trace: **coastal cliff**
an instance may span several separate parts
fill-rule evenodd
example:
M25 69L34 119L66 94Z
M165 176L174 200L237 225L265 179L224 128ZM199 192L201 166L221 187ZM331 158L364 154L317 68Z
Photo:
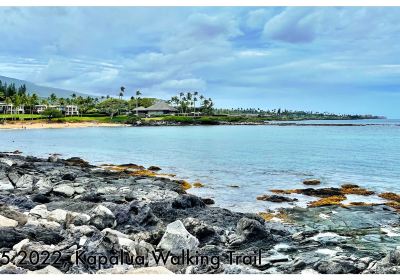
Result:
M157 175L154 167L148 169L132 164L120 166L94 166L79 158L61 159L54 155L47 159L3 153L0 156L0 266L0 273L229 273L400 273L400 247L396 247L398 241L390 231L382 232L382 227L389 228L399 227L400 221L399 214L392 208L382 205L341 208L336 206L307 209L291 209L287 211L293 221L286 223L267 221L257 214L239 213L212 206L213 202L210 198L202 198L186 193L187 186L185 182ZM332 212L339 213L340 219L326 219Z

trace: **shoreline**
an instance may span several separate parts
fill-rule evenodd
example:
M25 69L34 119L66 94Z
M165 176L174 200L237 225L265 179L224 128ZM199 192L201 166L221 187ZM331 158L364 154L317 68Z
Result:
M216 124L188 124L172 122L158 121L145 122L138 124L130 124L107 122L90 121L72 122L54 122L31 120L33 121L10 121L6 123L0 124L0 130L36 129L51 129L74 128L97 127L156 127L179 126L183 127L194 126L285 126L291 126L306 127L310 126L315 127L354 127L377 126L400 126L400 124L378 124L336 123L303 123L286 121L278 122L280 121L268 122L223 122Z
M9 130L40 129L51 129L74 128L97 127L123 127L129 125L116 123L96 122L92 121L76 122L66 122L58 123L60 122L28 121L17 121L15 122L11 122L4 124L0 124L0 130Z
M383 205L350 206L342 207L338 205L301 209L295 208L279 213L280 222L256 214L235 212L218 207L212 207L214 201L186 193L189 186L185 181L159 177L157 166L147 168L133 164L95 166L79 158L62 159L54 155L46 159L0 152L0 235L4 237L0 242L0 248L15 248L8 265L0 266L0 274L8 271L27 273L39 270L68 273L135 273L139 268L151 273L161 270L165 273L251 273L255 274L286 273L400 273L398 264L391 256L400 254L400 247L395 247L400 240L398 213ZM220 257L220 266L203 264L157 265L151 256L156 248L178 255L183 250L188 250L195 254ZM89 256L105 256L108 260L115 250L134 256L143 256L145 262L135 267L106 264L96 267L73 263L72 258L77 251L84 252ZM50 267L43 264L31 263L21 264L15 256L20 252L40 252L44 250L60 251L65 265L54 264ZM230 264L226 258L230 251L239 256L254 255L254 249L260 250L260 262L248 264L244 263ZM378 241L369 238L378 235Z

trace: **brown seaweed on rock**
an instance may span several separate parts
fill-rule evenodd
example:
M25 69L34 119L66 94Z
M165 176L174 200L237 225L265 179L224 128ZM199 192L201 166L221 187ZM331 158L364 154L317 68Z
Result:
M356 185L348 184L340 186L342 188L336 188L332 187L326 188L314 188L296 189L284 190L274 189L270 191L277 194L301 194L309 196L320 197L322 198L334 196L339 196L349 194L364 195L366 196L374 194L374 192L367 190Z
M388 192L384 193L382 193L378 195L379 197L389 200L396 202L400 202L400 195L394 193Z

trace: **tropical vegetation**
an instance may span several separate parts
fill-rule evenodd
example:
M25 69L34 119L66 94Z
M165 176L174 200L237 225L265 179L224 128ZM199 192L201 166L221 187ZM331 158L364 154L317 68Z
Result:
M196 92L179 93L166 102L175 107L179 112L173 116L162 116L142 119L135 109L139 107L149 107L157 102L158 98L143 97L142 92L138 90L130 96L127 96L126 88L122 85L116 98L109 95L105 95L97 97L85 96L80 96L74 93L69 97L59 97L54 93L46 98L41 98L38 93L27 93L27 89L25 85L17 87L13 84L8 84L0 81L0 103L6 103L15 107L24 106L25 115L17 112L13 114L7 114L3 111L2 120L10 120L19 119L24 120L28 119L32 120L41 118L51 120L64 121L62 120L75 121L84 121L93 120L101 122L113 122L136 123L142 120L148 122L161 121L174 122L186 124L214 124L224 122L259 122L275 120L338 119L355 119L378 118L370 115L338 115L325 112L299 111L283 109L237 108L224 109L218 108L214 108L214 101L210 98ZM35 105L51 105L55 106L74 105L78 106L79 110L79 116L73 116L65 117L56 109L48 108L40 114L34 114Z

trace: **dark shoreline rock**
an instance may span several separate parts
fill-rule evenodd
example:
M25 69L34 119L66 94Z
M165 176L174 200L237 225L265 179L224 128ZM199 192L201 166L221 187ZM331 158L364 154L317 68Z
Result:
M156 249L170 249L176 254L182 249L190 249L204 255L216 255L220 257L221 266L217 269L205 264L191 265L187 264L175 266L168 261L164 266L164 273L168 269L176 273L299 273L305 269L312 269L321 273L389 273L396 270L398 253L392 248L394 241L379 230L382 226L396 229L399 225L398 213L383 207L334 208L326 207L307 209L295 208L287 211L296 223L292 225L266 221L256 214L234 212L217 207L209 207L215 201L186 193L181 181L153 176L137 176L129 172L99 168L79 158L51 160L0 153L0 211L4 224L0 224L0 252L9 252L11 265L0 265L0 273L25 273L33 271L55 273L105 273L109 272L132 273L145 266L157 267L152 254ZM143 256L144 263L125 269L108 263L99 267L86 263L74 264L75 253L83 251L87 256L114 256L121 252L128 257ZM17 252L22 251L31 252L36 251L61 251L63 265L21 264ZM252 265L241 263L229 265L229 253L232 249L236 255L250 255L261 249L261 265ZM370 246L369 262L363 262L365 246ZM324 250L336 251L339 246L341 252L333 254L324 254Z

